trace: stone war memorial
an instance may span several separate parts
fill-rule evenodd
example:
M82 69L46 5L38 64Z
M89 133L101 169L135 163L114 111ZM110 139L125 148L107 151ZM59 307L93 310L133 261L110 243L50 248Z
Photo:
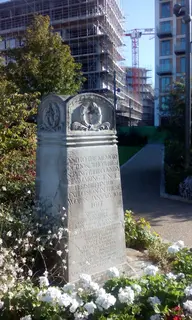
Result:
M126 264L126 254L124 228L124 217L117 145L115 123L115 111L113 105L105 98L97 94L85 93L71 97L67 96L48 95L42 101L38 113L38 132L36 192L40 201L52 203L51 209L53 215L62 207L66 208L67 217L68 239L66 240L68 248L67 263L67 281L74 282L78 280L81 273L87 273L98 279L111 267L116 267L121 271L125 270Z

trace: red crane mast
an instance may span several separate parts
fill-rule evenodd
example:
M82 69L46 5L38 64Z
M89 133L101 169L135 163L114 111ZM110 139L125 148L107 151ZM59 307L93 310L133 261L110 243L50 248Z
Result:
M131 38L132 42L132 81L133 93L135 96L139 94L139 88L140 84L139 77L139 39L144 35L155 35L155 31L154 28L147 28L145 29L133 29L124 34L124 36L128 36Z

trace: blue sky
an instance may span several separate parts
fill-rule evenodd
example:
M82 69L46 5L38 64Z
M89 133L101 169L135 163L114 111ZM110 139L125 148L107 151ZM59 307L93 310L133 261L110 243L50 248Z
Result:
M120 0L121 5L123 13L125 17L125 30L129 30L137 28L155 28L155 17L154 0ZM154 65L155 53L154 51L155 39L149 40L152 37L148 36L143 36L139 41L140 44L139 49L140 47L139 57L140 63L140 67L149 67L153 69L153 75L154 73ZM125 62L128 66L132 64L132 58L131 41L130 37L124 37L124 42L126 45L123 50L123 54L126 60Z

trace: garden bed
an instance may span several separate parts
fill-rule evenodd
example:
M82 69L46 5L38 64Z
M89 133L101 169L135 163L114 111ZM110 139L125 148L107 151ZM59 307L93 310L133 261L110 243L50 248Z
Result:
M192 254L191 250L185 247L183 242L179 241L171 245L163 243L161 238L155 233L150 230L150 225L142 217L136 220L131 212L126 212L125 221L126 243L131 247L138 247L142 250L147 250L149 258L154 261L155 265L143 266L144 275L137 279L133 279L120 274L118 270L114 267L110 268L106 273L107 280L103 286L93 281L90 275L85 274L81 274L78 285L70 283L61 286L53 281L53 276L50 269L45 268L40 277L27 267L27 261L31 252L30 243L34 249L33 239L34 235L32 231L28 231L24 239L22 245L28 246L27 252L20 256L16 255L18 248L13 247L11 251L5 250L6 242L3 240L1 244L1 266L2 272L0 275L0 318L8 320L73 320L84 319L97 320L113 319L116 320L173 320L192 319ZM18 239L11 238L11 231L4 225L7 238L20 244ZM10 215L6 215L2 220L7 221L8 225L16 222L12 220ZM50 229L46 236L49 240L55 238ZM23 272L16 262L17 261L23 261ZM38 239L38 244L43 246L42 239ZM16 234L16 225L12 233ZM56 253L60 256L60 252Z

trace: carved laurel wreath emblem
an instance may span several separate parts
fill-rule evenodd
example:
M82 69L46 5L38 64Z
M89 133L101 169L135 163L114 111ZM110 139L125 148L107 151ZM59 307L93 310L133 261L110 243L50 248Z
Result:
M86 106L82 105L81 108L80 114L81 118L81 122L73 122L72 125L72 130L87 131L92 131L109 130L110 128L110 124L111 123L107 122L102 123L102 114L101 109L95 102L91 102Z

